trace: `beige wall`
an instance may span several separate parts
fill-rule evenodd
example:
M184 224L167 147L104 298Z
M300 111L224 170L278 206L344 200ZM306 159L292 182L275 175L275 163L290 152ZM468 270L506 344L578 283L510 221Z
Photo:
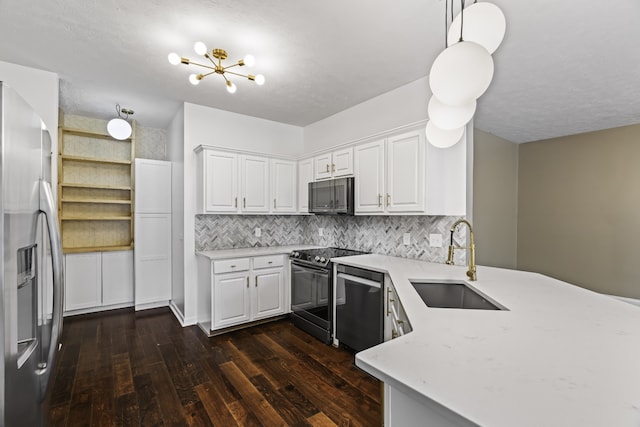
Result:
M640 299L640 197L640 125L630 126L524 144L519 147L518 249L517 253L518 269L540 272L599 292Z
M473 223L477 252L477 264L516 269L518 178L518 145L488 133L474 129L473 214Z

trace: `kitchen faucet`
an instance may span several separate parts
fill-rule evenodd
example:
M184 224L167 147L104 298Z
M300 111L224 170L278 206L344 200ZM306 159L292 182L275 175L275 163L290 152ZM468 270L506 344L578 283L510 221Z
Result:
M450 240L450 244L448 248L448 256L446 262L447 265L454 265L454 261L453 258L455 249L470 249L470 257L469 259L467 275L471 281L477 280L476 268L475 261L475 251L474 236L471 224L465 219L460 219L455 222L451 227L450 231L451 235ZM454 246L453 239L454 232L461 223L467 224L469 231L469 247L462 247Z

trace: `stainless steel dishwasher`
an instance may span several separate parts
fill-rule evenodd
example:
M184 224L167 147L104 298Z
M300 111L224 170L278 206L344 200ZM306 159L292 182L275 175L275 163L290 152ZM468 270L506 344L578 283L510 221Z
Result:
M361 351L383 342L383 280L385 276L381 273L344 265L337 265L335 301L336 325L336 339L342 344L356 351Z

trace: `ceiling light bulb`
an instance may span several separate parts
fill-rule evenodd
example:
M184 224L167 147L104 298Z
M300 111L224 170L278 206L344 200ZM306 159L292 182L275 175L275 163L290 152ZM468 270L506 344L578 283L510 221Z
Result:
M426 128L426 136L428 141L434 146L440 148L447 148L452 146L462 139L464 131L464 126L453 130L445 130L438 128L432 121L428 121Z
M263 85L265 82L265 77L263 75L259 74L255 76L255 81L257 85Z
M194 51L199 55L204 55L206 52L207 54L207 49L206 45L202 42L199 41L194 44Z
M244 65L251 66L253 66L255 63L255 59L253 55L252 55L249 54L244 57Z
M442 103L453 106L459 106L467 104L480 97L488 88L493 76L494 68L493 59L487 50L476 42L464 41L449 47L439 54L432 66L429 76L429 83L432 92Z
M130 124L125 120L119 117L113 119L108 122L107 126L107 130L110 135L115 139L120 140L124 140L130 137L132 133L132 128Z
M176 53L173 53L173 52L168 55L168 60L170 64L174 65L178 65L181 61L181 57Z
M193 85L198 85L200 81L200 80L196 74L191 74L189 77L189 82Z
M499 7L491 3L483 2L479 3L475 3L464 9L464 18L462 34L463 40L476 42L486 48L490 54L494 53L503 40L506 30L506 20L503 13ZM459 13L453 21L449 29L447 38L449 46L459 42L460 36L461 17Z
M452 130L463 126L471 120L475 112L477 103L475 99L470 103L459 106L450 106L443 103L433 96L429 102L428 107L429 120L433 122L438 128L445 130Z
M230 81L227 81L227 91L232 94L235 93L237 88L235 84Z

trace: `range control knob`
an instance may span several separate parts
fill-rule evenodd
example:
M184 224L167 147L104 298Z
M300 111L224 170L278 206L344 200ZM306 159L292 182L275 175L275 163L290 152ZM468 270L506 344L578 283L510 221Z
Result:
M326 261L327 260L323 257L321 257L320 260L321 263L325 263Z
M316 256L315 259L316 263L318 261L320 261L320 257L318 256Z

